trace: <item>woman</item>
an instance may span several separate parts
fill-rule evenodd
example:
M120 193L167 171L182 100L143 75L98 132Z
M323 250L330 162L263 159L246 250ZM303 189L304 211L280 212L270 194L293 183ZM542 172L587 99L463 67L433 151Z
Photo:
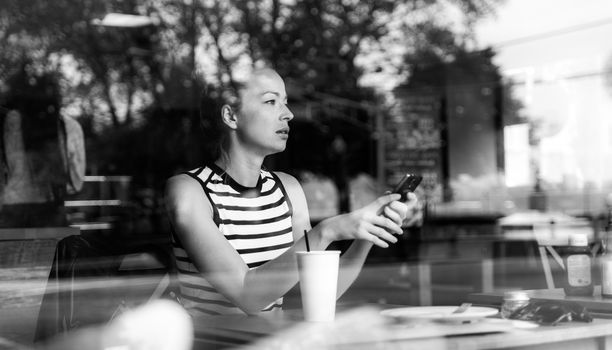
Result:
M271 172L261 169L265 156L285 150L293 115L287 106L287 96L283 79L272 69L254 70L244 85L239 88L233 102L221 105L219 110L202 117L207 137L213 137L217 147L214 162L168 179L166 193L166 204L173 228L173 249L176 259L181 296L184 305L191 315L241 313L252 314L281 307L283 295L298 282L297 266L295 252L306 250L304 232L308 230L308 239L312 250L323 250L335 240L356 240L341 257L338 296L342 294L356 278L373 243L383 248L398 240L393 234L402 234L401 223L408 211L407 204L396 201L401 197L396 194L384 195L365 207L350 213L329 218L311 229L304 192L296 179L288 174ZM409 203L415 204L414 195Z

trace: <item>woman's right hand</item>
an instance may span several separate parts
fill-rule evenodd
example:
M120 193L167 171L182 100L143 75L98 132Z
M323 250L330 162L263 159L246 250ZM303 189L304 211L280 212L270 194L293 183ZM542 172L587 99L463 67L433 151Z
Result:
M404 232L401 227L401 223L406 217L408 209L407 204L397 201L402 197L398 194L388 194L378 198L373 202L364 207L349 213L340 215L329 218L321 222L321 232L322 238L325 242L330 243L335 241L357 239L369 241L378 246L385 248L389 246L388 242L395 243L397 239L394 234L400 235ZM385 216L380 214L385 212Z

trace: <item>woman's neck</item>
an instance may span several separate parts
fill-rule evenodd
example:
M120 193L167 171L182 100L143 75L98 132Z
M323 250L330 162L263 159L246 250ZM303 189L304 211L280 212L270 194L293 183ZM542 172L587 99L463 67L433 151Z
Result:
M259 179L261 169L263 162L263 158L260 159L256 157L247 157L243 154L239 155L233 155L231 154L227 157L221 158L215 163L237 182L241 185L247 187L252 187L256 186Z

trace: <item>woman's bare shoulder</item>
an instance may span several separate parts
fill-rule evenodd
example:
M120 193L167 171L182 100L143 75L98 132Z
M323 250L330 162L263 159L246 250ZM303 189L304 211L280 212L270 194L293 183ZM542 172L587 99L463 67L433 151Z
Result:
M304 228L310 228L310 222L307 202L304 191L299 181L292 175L281 172L275 172L275 173L281 181L285 189L293 207L294 232L299 232L299 236L294 236L295 240L299 238Z
M196 205L200 206L201 205L209 204L203 192L203 189L198 181L186 174L179 174L169 178L166 183L165 193L166 205L170 207L181 208L185 209Z
M287 191L302 190L301 184L299 182L295 177L289 174L282 172L274 172L274 173L281 181L283 185L286 189Z
M186 174L180 174L170 177L166 182L166 192L167 194L176 192L180 192L193 190L196 186L200 186L199 185L196 180L192 178Z
M306 202L304 191L299 181L293 176L289 174L281 172L274 172L278 177L282 183L286 191L292 202L296 205L305 206Z

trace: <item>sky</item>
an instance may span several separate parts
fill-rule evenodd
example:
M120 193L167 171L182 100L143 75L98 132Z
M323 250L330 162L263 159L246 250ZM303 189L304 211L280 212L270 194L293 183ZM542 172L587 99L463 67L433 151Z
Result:
M534 1L524 0L506 0L505 4L501 5L496 16L482 21L476 28L477 37L482 45L493 45L516 39L554 31L588 23L608 19L612 22L612 2L608 0L538 0Z
M505 69L509 69L531 65L557 61L561 58L566 59L582 58L605 55L610 55L610 48L603 43L609 41L612 24L612 1L606 0L539 0L535 1L521 0L508 0L499 9L496 17L483 20L476 28L477 41L483 46L490 45L499 49L498 62Z
M495 63L500 66L504 75L515 80L515 95L523 101L527 116L542 122L542 140L537 156L544 178L551 183L561 183L569 187L575 186L580 187L588 183L600 188L607 183L612 184L612 156L612 89L607 83L604 75L607 65L612 64L612 0L508 0L498 10L497 17L484 20L476 27L476 37L480 47L493 46L497 52Z

